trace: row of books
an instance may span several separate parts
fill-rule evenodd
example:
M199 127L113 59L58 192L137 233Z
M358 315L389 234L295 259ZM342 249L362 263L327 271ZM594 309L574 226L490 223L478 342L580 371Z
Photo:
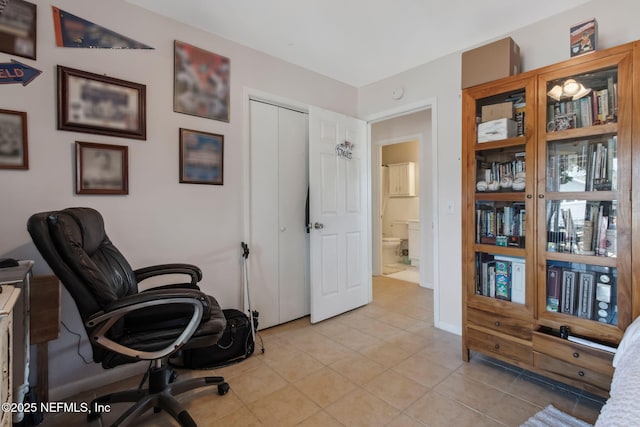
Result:
M484 253L478 253L476 256L476 268L477 274L476 293L479 295L503 300L521 304L525 304L526 277L525 260L522 258L501 256Z
M617 136L613 136L601 141L583 142L578 144L578 148L575 153L553 154L549 156L547 168L547 191L615 191L617 187Z
M588 95L576 100L570 100L549 104L548 109L548 123L550 124L549 131L562 130L570 128L579 128L602 124L616 121L618 107L617 82L614 82L613 77L609 77L607 83L607 87L599 90L592 90Z
M526 173L526 169L525 152L517 152L515 155L513 160L505 162L488 162L478 158L478 180L483 180L488 183L494 181L499 182L505 177L513 180L518 176Z
M549 265L547 269L547 289L546 310L550 312L558 312L610 324L617 324L616 287L616 277L609 271L599 271L573 268L556 265Z
M617 205L616 201L583 201L578 204L574 203L563 205L564 201L552 201L547 204L547 250L551 252L559 252L586 255L591 255L617 257ZM583 213L583 218L574 218L573 211Z
M497 204L494 202L478 202L476 205L476 243L491 244L496 244L504 246L524 247L524 239L526 223L526 212L524 203ZM503 240L497 238L505 236L506 240L505 244L499 244Z

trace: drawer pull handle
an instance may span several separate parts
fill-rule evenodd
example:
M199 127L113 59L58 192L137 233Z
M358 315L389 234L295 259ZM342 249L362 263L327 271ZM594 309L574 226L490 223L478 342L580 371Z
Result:
M495 344L495 346L494 346L496 350L499 350L500 349L500 345L499 344Z
M580 377L584 377L585 375L584 371L579 371L578 374Z
M573 355L574 358L579 358L579 356L580 356L578 352L574 352Z
M497 321L494 323L496 327L499 327L500 326L500 322L498 321Z

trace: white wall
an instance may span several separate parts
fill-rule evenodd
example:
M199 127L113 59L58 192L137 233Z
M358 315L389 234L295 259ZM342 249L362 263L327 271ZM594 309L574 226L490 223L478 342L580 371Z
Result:
M440 315L435 321L436 326L455 332L461 333L461 210L460 206L461 182L461 120L460 84L461 52L431 62L359 89L358 104L358 115L363 118L374 117L381 112L408 106L432 98L437 98L437 118L436 122L438 151L437 167L439 172L438 180L439 208L439 246L438 250L440 290L436 295L440 309L435 311ZM525 71L552 64L569 58L569 28L575 23L595 17L599 27L599 50L640 39L640 26L637 21L640 14L640 3L635 0L594 0L584 5L506 35L511 36L521 48L522 64ZM392 91L398 87L403 87L405 95L401 101L392 99ZM453 213L448 213L449 204L453 203Z
M55 6L151 46L156 50L120 50L57 48L55 44L51 7L48 2L38 2L37 61L13 57L44 72L28 86L4 85L0 88L0 109L27 111L28 118L30 168L26 171L0 170L0 212L1 224L0 256L36 259L35 274L50 272L32 244L25 227L28 217L35 212L82 205L97 208L104 216L108 234L135 268L162 262L190 262L200 266L204 273L203 290L215 295L224 308L241 306L241 242L243 234L243 152L243 89L247 87L354 116L357 105L357 92L354 88L204 32L181 24L118 0L106 2L97 0L58 0ZM55 68L57 64L114 77L147 85L147 140L143 141L85 134L56 130L56 83ZM173 44L176 39L231 58L231 121L227 123L173 113ZM74 194L74 170L73 143L78 140L129 146L129 196L80 196ZM224 134L224 186L178 184L178 131L180 127ZM53 399L75 391L74 387L95 386L103 370L97 365L85 366L76 353L76 338L63 329L61 338L50 345L50 384ZM62 306L64 321L75 331L84 333L71 300L65 295ZM0 52L0 62L10 62L12 57ZM81 352L90 358L90 349L83 345ZM73 384L85 380L86 384Z

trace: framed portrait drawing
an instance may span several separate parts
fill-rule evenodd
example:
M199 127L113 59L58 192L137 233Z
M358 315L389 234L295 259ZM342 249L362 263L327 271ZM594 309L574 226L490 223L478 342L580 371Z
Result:
M65 130L146 140L146 85L126 81L65 67L58 65L58 129Z
M0 51L13 55L19 56L35 60L36 56L37 5L23 0L11 0L9 1L0 1Z
M28 148L27 125L27 116L26 112L13 111L0 109L0 169L28 169Z
M76 163L76 194L128 194L128 146L122 146L77 141L75 145Z
M182 113L227 122L229 122L230 98L230 62L228 58L212 53L176 40L174 47L174 111Z
M183 183L223 185L223 159L224 135L203 132L180 128L180 178L178 182Z

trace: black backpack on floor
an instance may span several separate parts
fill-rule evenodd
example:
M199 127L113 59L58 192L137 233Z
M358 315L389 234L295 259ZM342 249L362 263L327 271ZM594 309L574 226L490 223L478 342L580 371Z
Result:
M222 336L216 344L212 346L182 350L181 353L182 359L182 363L175 361L169 361L173 366L192 369L205 369L219 367L239 362L249 357L253 354L255 347L248 316L242 312L236 309L224 309L223 312L227 322L225 330ZM254 318L254 326L257 331L257 318Z

